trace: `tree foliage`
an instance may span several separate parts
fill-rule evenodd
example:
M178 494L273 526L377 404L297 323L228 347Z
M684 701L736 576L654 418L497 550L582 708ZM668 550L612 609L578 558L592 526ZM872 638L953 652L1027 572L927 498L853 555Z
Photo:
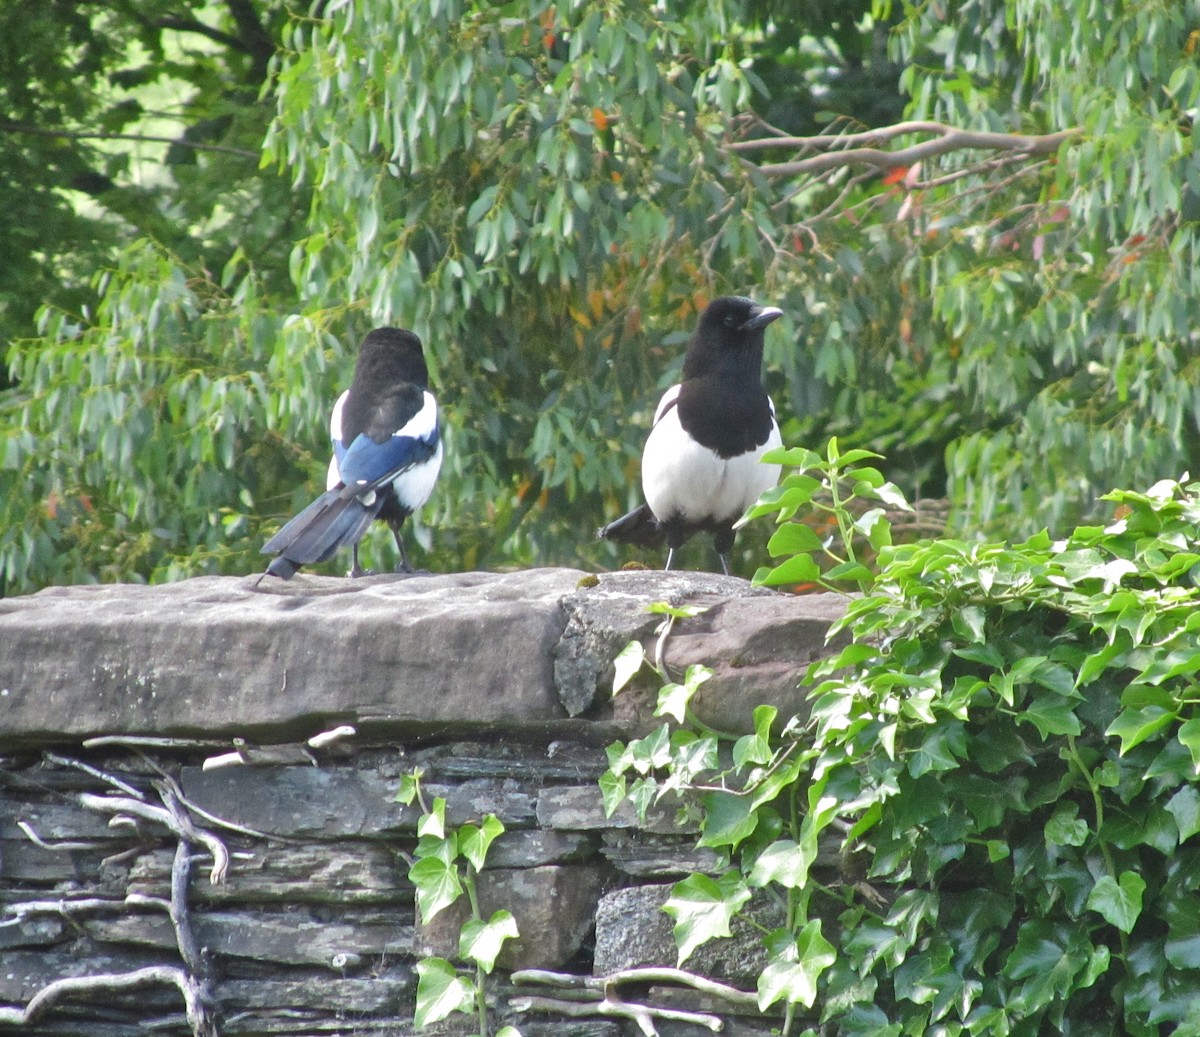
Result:
M960 0L934 5L726 0L708 4L374 0L290 11L261 0L111 6L85 16L68 4L10 13L34 42L0 66L12 118L0 126L26 172L0 183L8 213L27 212L20 262L0 277L12 388L0 402L0 567L14 590L64 579L147 578L256 568L255 543L317 486L327 402L345 382L355 341L371 326L395 321L423 335L446 418L447 466L423 521L437 529L428 563L443 569L518 563L614 564L621 555L590 532L637 497L637 456L654 400L677 374L682 344L704 301L721 292L749 292L786 309L768 341L769 379L791 443L829 434L887 456L888 477L914 495L951 495L961 532L1032 530L1079 520L1110 485L1139 485L1184 470L1197 437L1197 363L1188 312L1193 291L1196 163L1190 126L1199 91L1196 3L1065 3L1049 13L1031 0ZM162 404L180 372L160 359L186 357L187 384L224 445L205 444L203 419L181 430L170 464L143 429L172 427L181 411ZM155 89L174 99L161 163L137 160ZM97 86L77 96L66 84L85 65ZM739 542L743 569L763 547L753 534ZM103 184L92 207L78 205L78 185ZM47 303L35 328L30 300Z

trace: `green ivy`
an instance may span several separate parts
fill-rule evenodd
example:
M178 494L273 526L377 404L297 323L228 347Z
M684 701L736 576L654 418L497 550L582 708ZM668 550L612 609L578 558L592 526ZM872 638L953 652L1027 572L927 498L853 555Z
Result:
M1107 525L1081 526L1059 541L1043 533L1017 544L941 540L879 549L878 573L830 632L846 645L811 671L810 715L779 726L772 707L759 707L754 729L720 753L717 738L678 727L611 751L605 801L614 808L624 774L637 773L642 806L677 790L703 806L701 842L727 854L722 874L685 879L670 900L681 961L703 941L723 936L753 889L773 890L787 906L787 926L765 937L771 960L759 979L759 1005L788 1004L827 1034L1200 1034L1200 923L1195 910L1200 868L1200 652L1200 484L1162 481L1143 493L1120 491L1105 497L1114 513ZM696 771L690 751L698 737L714 738L705 755L711 769ZM817 865L818 845L840 852L837 874Z
M418 961L416 968L418 978L414 1024L422 1030L456 1013L474 1014L478 1037L490 1037L490 1030L485 987L505 942L519 935L513 914L501 908L485 920L480 911L475 878L483 868L492 842L505 830L496 816L488 814L478 824L466 823L455 829L446 824L446 801L439 796L427 805L420 787L421 769L403 776L395 800L408 806L417 801L423 814L417 826L418 844L409 863L409 877L415 888L417 909L421 922L427 925L437 914L467 895L470 915L460 930L458 959L474 966L474 976L463 975L451 961L433 955ZM519 1030L505 1025L495 1037L519 1037Z

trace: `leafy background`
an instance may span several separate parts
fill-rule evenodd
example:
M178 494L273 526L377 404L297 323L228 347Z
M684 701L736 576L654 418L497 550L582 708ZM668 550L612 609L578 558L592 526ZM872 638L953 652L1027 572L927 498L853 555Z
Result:
M411 326L425 339L446 422L447 468L420 522L420 563L436 570L551 564L610 567L630 556L590 534L636 498L639 448L655 400L677 374L683 340L707 298L747 291L786 310L768 336L768 381L785 421L785 442L816 445L828 435L885 454L887 476L913 498L949 498L953 533L1023 536L1088 518L1112 485L1144 486L1190 467L1197 431L1194 107L1199 89L1195 4L1065 2L1049 12L1033 0L977 0L932 4L798 2L470 4L461 0L375 0L291 8L261 0L191 3L151 0L94 9L63 3L6 7L0 27L29 44L0 56L1 209L8 255L0 268L0 321L8 367L0 402L0 569L7 594L58 582L171 579L194 573L255 571L262 539L319 487L328 402L346 382L359 336L384 321ZM889 166L852 159L844 136L908 118L1005 137L992 149L953 147ZM753 572L764 546L754 529L739 538L739 571ZM939 136L927 128L878 143L904 153ZM1060 147L1022 150L1023 139L1070 131ZM709 545L697 543L683 563L710 566ZM367 555L391 564L386 536Z

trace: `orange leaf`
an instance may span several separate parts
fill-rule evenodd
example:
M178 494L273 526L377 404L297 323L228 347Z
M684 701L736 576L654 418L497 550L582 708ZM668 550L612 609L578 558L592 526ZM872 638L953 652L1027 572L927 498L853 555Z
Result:
M599 132L604 132L608 127L610 121L608 115L598 107L594 107L592 111L592 119L595 129Z

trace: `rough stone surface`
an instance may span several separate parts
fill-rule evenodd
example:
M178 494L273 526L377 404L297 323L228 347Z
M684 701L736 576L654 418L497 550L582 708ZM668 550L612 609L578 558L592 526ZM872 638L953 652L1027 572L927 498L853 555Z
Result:
M567 620L561 602L580 576L570 570L535 570L503 575L474 573L432 577L376 576L353 580L301 575L288 582L211 577L152 587L124 585L53 588L25 598L0 600L0 640L7 646L0 661L0 737L102 734L253 734L266 728L294 729L308 735L328 724L376 722L425 726L553 721L567 716L553 691L552 656Z
M674 922L662 909L671 895L672 884L650 884L619 889L605 895L599 902L596 913L597 934L594 963L594 974L605 975L636 967L673 967L677 965L677 948L672 934ZM782 907L764 897L757 897L750 902L748 914L735 917L731 925L731 936L710 941L695 950L685 963L688 969L734 985L752 988L766 961L761 935L784 924ZM762 929L756 929L747 918L752 918Z
M605 866L585 865L486 870L478 875L478 894L481 914L486 919L499 909L511 911L521 936L505 944L496 963L507 970L532 969L560 969L574 958L595 926L596 907L605 886L614 882L612 874ZM415 938L417 950L424 955L456 958L461 928L468 917L465 904L462 900L435 916L428 924L418 923Z
M645 611L655 601L706 608L705 615L676 624L667 648L668 665L723 661L695 705L725 727L746 728L749 716L729 699L751 689L789 714L803 708L795 685L796 663L822 651L825 630L841 604L834 595L797 598L752 588L743 580L711 574L624 572L593 576L562 568L503 574L384 575L352 580L301 574L289 582L221 577L199 578L161 586L114 585L55 588L0 603L0 737L31 740L104 734L241 736L283 741L344 722L386 730L443 735L482 726L509 731L541 723L551 730L574 716L611 719L607 694L614 654L635 636L651 645L661 618Z
M413 1033L415 966L425 949L456 959L464 900L421 929L408 876L421 811L394 800L402 777L418 771L425 803L444 798L451 827L495 814L505 826L477 880L481 911L513 910L522 938L506 945L488 984L496 1025L512 1022L528 1037L638 1037L633 1021L514 1011L511 969L540 968L601 975L642 964L675 964L670 918L660 911L674 878L719 866L667 800L640 821L628 804L606 817L597 781L606 766L605 745L653 729L657 679L647 671L612 700L612 658L633 637L653 656L662 618L645 611L652 602L700 606L703 614L674 623L662 656L673 675L700 661L716 670L692 706L713 727L748 730L753 706L770 701L786 716L805 711L797 683L843 603L833 596L791 597L752 588L744 581L707 574L627 572L595 576L550 568L523 573L335 579L302 575L288 584L216 577L161 587L108 586L57 589L0 603L0 1003L20 1006L56 980L182 963L178 936L166 910L180 836L164 824L165 806L178 793L193 825L225 842L231 857L224 883L212 884L207 844L188 838L193 863L186 895L192 933L204 949L222 1034L256 1037ZM137 991L75 994L21 1029L31 1037L117 1037L150 1030L172 1037L190 1034L178 989L158 983ZM739 923L733 939L715 941L688 959L687 968L750 987L762 962L757 935ZM759 1037L776 1023L714 1006L730 1035ZM666 1006L699 1007L676 989L652 989L637 997ZM314 734L348 722L357 731L331 744L305 744ZM439 1022L437 1033L475 1033L468 1016ZM663 1037L696 1032L693 1025L662 1022ZM144 806L144 813L104 806L113 797Z

